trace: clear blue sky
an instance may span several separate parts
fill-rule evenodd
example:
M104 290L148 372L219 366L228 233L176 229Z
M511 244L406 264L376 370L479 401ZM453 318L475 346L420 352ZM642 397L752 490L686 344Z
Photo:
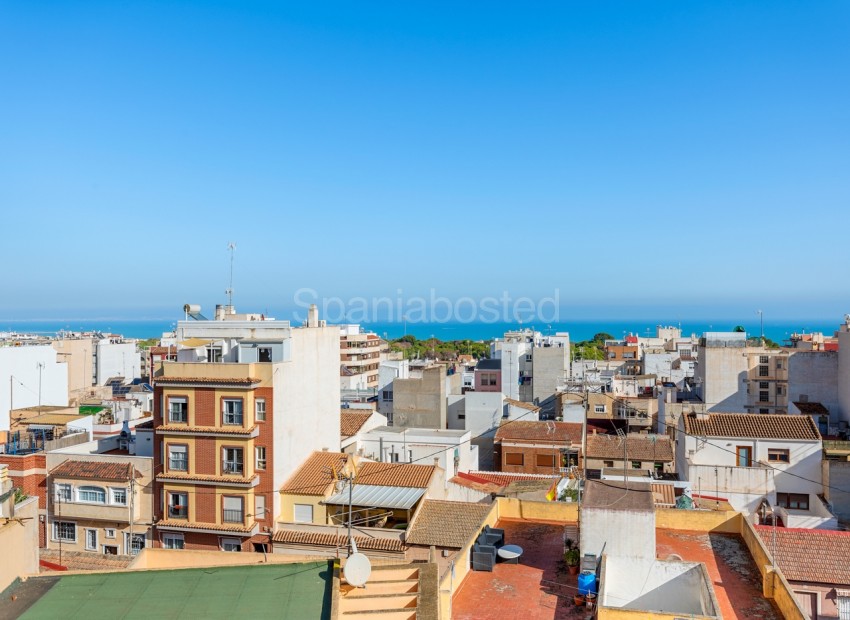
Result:
M1 318L64 315L170 316L185 302L222 303L228 278L227 241L236 241L235 300L241 311L288 307L297 288L312 287L321 295L392 295L436 288L443 295L550 295L557 287L562 304L592 318L605 307L647 315L672 308L685 318L764 308L767 316L839 317L850 308L847 273L847 219L850 203L850 2L648 2L459 3L423 2L5 2L0 5L0 195L3 228Z

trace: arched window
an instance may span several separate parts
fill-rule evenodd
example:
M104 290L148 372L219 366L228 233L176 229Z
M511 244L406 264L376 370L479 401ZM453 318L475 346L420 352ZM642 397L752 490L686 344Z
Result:
M82 502L99 503L106 503L106 492L104 488L93 486L82 486L78 488L77 493L78 501Z

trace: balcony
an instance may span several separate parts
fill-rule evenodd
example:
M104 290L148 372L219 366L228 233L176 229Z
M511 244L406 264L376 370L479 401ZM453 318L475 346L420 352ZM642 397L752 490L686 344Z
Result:
M169 519L188 519L188 506L176 505L168 506L167 514Z
M244 466L242 462L236 461L226 461L222 463L222 473L226 475L244 475Z
M128 506L113 505L90 503L82 503L60 502L53 501L53 511L57 519L63 518L80 519L86 519L108 521L113 521L119 523L129 523L130 519L130 512ZM138 501L135 510L135 519L139 519L139 508Z
M242 524L244 521L244 513L242 510L224 509L223 512L223 523L235 523Z

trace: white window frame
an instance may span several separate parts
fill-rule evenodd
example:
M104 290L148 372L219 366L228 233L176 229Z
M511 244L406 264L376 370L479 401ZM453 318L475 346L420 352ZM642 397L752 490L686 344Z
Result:
M606 413L606 406L604 405L600 405L596 404L598 405L594 405L594 413Z
M222 461L221 465L223 474L245 475L246 470L244 448L232 447L222 447ZM235 465L241 465L241 471L236 471ZM237 459L235 455L239 454L241 458ZM228 456L232 456L232 458L228 458Z
M267 450L265 446L255 446L255 469L261 471L266 470L267 466Z
M239 398L226 398L222 400L222 425L233 426L242 426L244 419L244 406L243 399Z
M254 520L259 519L261 520L265 518L266 507L265 504L265 496L261 494L254 495L255 502L254 511Z
M255 401L255 421L266 421L266 398L256 398Z
M85 550L90 551L98 551L98 530L93 528L85 528L85 532L84 541ZM94 533L94 543L90 545L90 534Z
M70 521L54 521L53 523L52 540L57 541L76 543L77 539L76 534L76 522ZM72 537L62 537L60 530L62 526L71 526Z
M71 484L67 483L54 483L54 493L55 501L60 502L68 503L73 501L73 489Z
M115 539L116 537L116 530L113 528L105 528L104 535L105 539Z
M168 444L167 454L168 462L168 471L179 471L188 472L188 463L189 459L188 454L188 446L184 444ZM172 463L179 463L183 461L185 461L185 468L175 467ZM185 455L185 459L181 458L173 458L172 453L175 455Z
M168 419L169 423L181 423L183 424L188 423L188 397L168 397ZM178 417L174 415L174 411L172 408L172 404L183 404L183 415Z
M181 550L185 549L185 539L183 533L164 533L162 538L163 548L175 550Z
M119 506L127 506L128 493L128 489L123 487L110 487L110 500L111 504ZM123 501L119 501L117 498L119 494L123 495Z
M77 503L95 504L102 505L107 503L108 494L105 488L93 485L85 485L76 488ZM83 499L83 493L98 493L98 492L103 494L103 499L99 500Z

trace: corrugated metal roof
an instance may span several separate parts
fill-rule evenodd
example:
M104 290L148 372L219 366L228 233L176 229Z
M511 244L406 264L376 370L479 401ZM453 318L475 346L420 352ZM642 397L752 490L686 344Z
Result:
M425 489L419 488L371 485L355 485L352 494L352 504L358 506L371 506L383 508L411 509L425 493ZM347 505L349 501L349 491L346 489L323 501L324 504L337 505Z

